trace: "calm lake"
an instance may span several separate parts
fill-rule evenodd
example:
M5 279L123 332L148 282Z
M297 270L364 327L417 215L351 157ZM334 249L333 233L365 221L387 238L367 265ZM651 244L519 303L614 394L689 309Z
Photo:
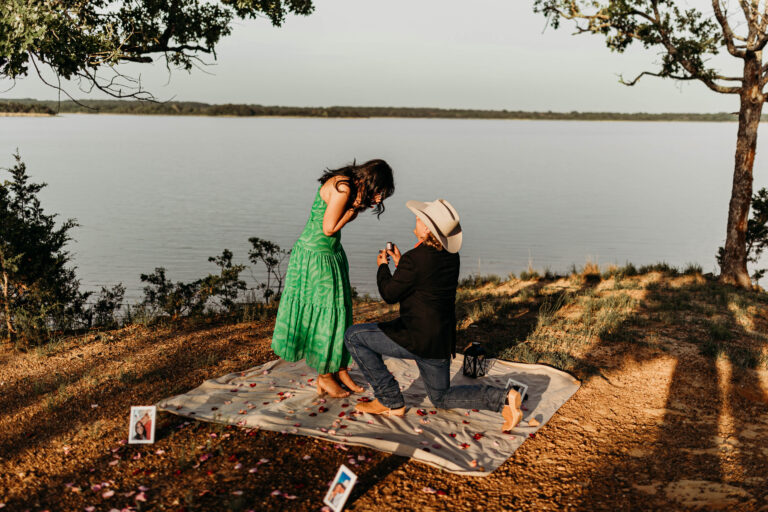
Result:
M403 248L412 247L414 216L403 205L408 200L448 199L459 211L464 232L462 275L518 272L529 267L562 271L591 259L603 266L632 262L637 265L662 261L681 266L693 261L707 272L716 269L715 251L724 241L737 125L730 123L562 122L542 121L403 119L238 118L65 115L54 118L0 118L0 167L10 167L17 147L34 181L49 183L41 194L44 209L79 221L71 248L84 289L124 282L131 302L142 296L139 275L163 266L172 280L191 280L216 270L206 259L229 247L238 261L247 262L248 237L258 236L289 249L304 227L323 168L376 158L386 159L395 171L396 194L385 202L387 209L380 219L365 214L343 229L342 240L349 259L352 284L361 292L375 294L376 251L392 240ZM754 189L768 185L764 164L768 155L768 133L759 140ZM263 269L255 269L250 284L261 278Z

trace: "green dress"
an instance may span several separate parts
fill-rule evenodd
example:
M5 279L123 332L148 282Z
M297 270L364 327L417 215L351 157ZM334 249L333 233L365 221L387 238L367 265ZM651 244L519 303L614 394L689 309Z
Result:
M344 333L352 323L352 302L347 258L340 242L341 236L340 231L329 237L323 233L323 217L327 206L318 189L305 229L293 247L289 261L284 289L281 296L272 341L272 349L282 359L292 362L305 358L307 365L322 374L335 372L349 364L350 356L344 345Z

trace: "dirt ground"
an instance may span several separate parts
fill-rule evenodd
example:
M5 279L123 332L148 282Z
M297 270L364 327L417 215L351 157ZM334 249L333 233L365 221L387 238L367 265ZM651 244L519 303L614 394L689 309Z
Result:
M24 353L9 351L0 353L0 505L12 511L210 510L319 510L330 480L341 463L351 465L360 478L348 502L347 510L725 510L768 511L768 371L762 363L744 366L726 351L711 355L700 345L706 326L718 334L710 319L731 313L737 335L721 336L765 355L768 301L725 297L716 310L689 306L697 301L704 305L711 290L699 282L675 307L659 308L663 297L676 297L692 281L677 280L662 292L639 277L623 292L617 282L601 284L558 312L561 318L583 314L584 301L621 293L637 297L631 322L621 316L625 329L567 349L582 364L571 369L584 380L581 388L534 437L528 439L507 462L488 477L459 477L403 458L356 447L342 449L315 439L201 423L164 413L158 414L157 442L152 445L125 445L129 406L154 403L197 386L204 380L271 361L271 323L207 323L202 321L151 327L134 326L106 333L91 333ZM461 315L463 339L496 339L500 332L519 331L533 341L543 328L563 328L565 338L572 327L537 322L541 303L521 292L536 282L518 282L489 286L484 295L468 294L466 302L504 297L503 309L485 312L480 308ZM378 302L356 305L356 322L391 316L396 312ZM574 280L540 284L537 293L576 286ZM583 367L598 370L581 374Z

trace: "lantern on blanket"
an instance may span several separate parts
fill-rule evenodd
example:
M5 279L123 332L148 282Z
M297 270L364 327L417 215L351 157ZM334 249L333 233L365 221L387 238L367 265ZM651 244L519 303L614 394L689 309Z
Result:
M490 361L483 346L478 342L473 342L465 349L464 353L463 374L468 377L475 378L483 376L487 373L490 365Z

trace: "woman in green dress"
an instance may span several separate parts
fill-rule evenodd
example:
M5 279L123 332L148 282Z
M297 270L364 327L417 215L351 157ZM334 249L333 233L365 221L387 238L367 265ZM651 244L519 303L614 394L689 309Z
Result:
M364 389L357 386L347 372L350 356L344 345L344 333L352 323L352 305L348 263L340 241L343 226L355 219L359 212L372 208L374 214L380 216L384 209L383 201L395 191L391 167L384 161L377 159L358 165L353 164L336 170L327 170L319 180L320 184L305 229L291 251L285 286L280 300L271 347L280 358L291 362L306 359L306 364L318 371L317 388L319 394L328 394L333 397L344 397L350 395L339 384L359 393Z

